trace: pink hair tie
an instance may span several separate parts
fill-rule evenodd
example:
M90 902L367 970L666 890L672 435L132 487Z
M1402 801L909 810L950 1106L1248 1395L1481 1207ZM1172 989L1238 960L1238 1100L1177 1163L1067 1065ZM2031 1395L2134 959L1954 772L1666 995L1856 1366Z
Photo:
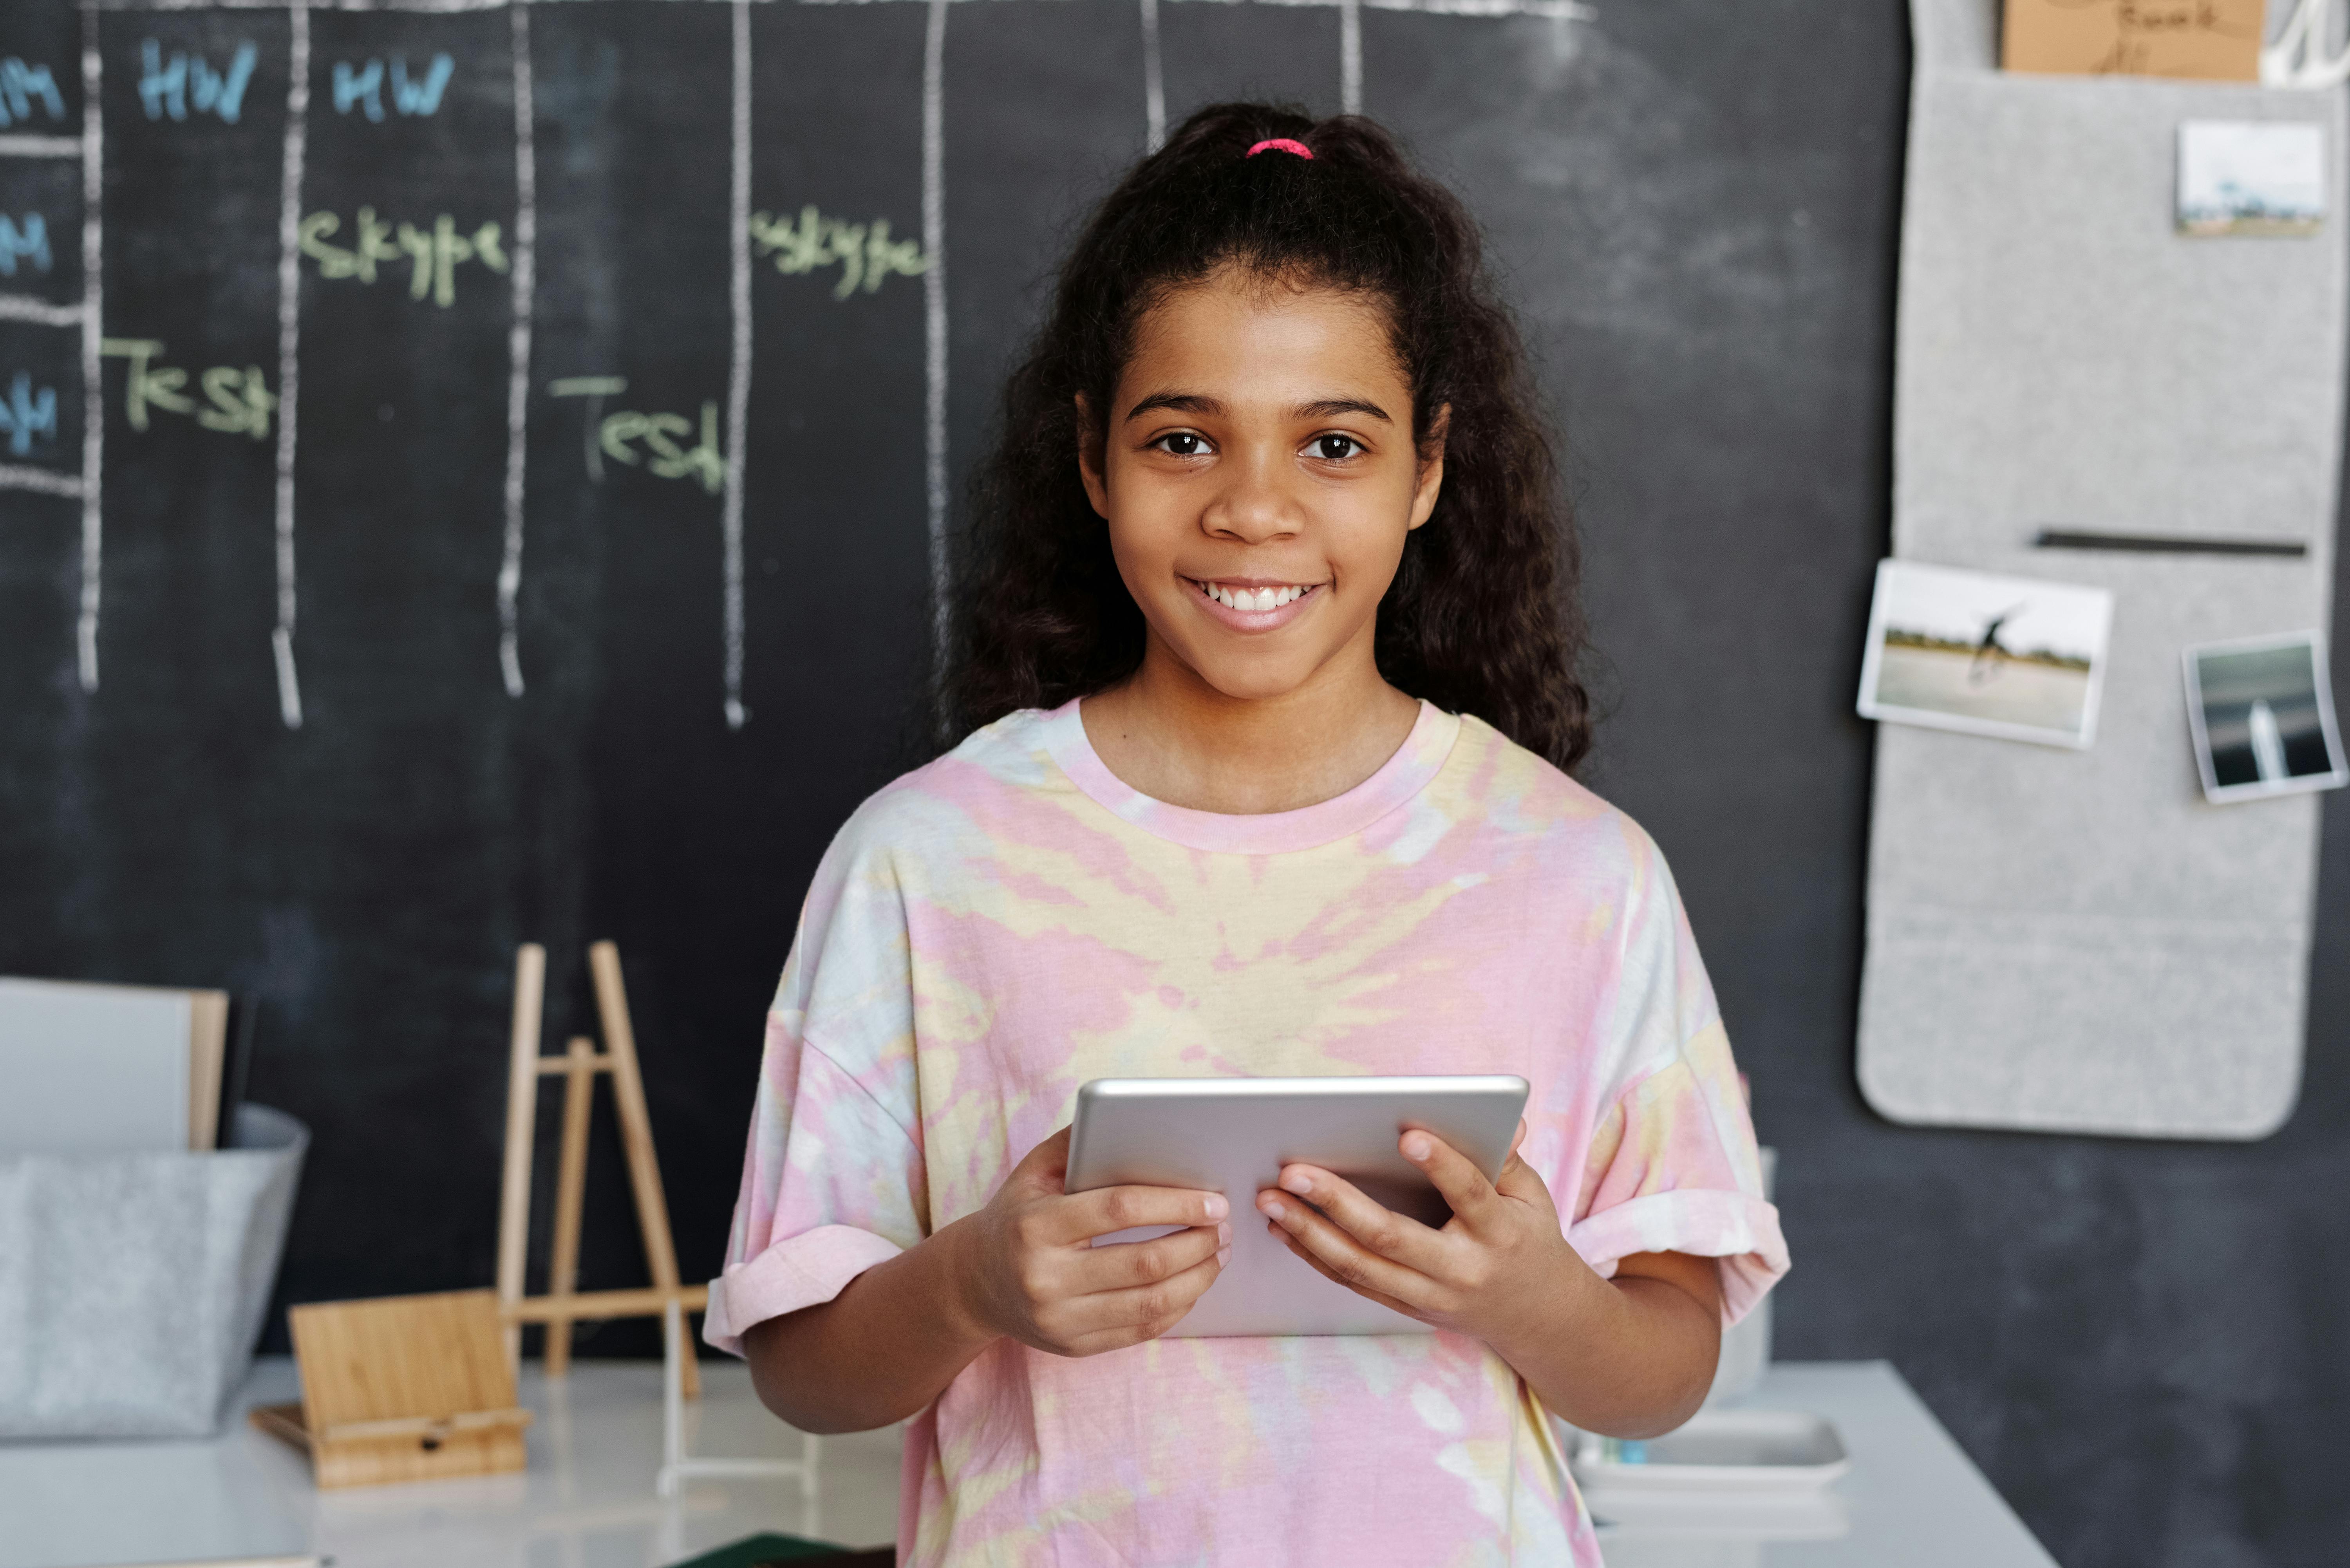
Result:
M1276 138L1261 140L1251 147L1245 156L1251 158L1268 151L1276 151L1289 153L1311 161L1315 156L1311 150L1300 141L1286 138Z

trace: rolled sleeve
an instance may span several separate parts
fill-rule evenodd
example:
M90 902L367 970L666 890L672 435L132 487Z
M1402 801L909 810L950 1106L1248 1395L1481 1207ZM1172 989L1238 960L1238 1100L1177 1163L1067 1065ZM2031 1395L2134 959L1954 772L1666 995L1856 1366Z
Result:
M825 1225L777 1242L743 1263L728 1266L719 1279L712 1282L703 1334L710 1345L732 1354L743 1355L742 1333L760 1322L831 1301L858 1274L899 1254L904 1249L886 1237L848 1225Z

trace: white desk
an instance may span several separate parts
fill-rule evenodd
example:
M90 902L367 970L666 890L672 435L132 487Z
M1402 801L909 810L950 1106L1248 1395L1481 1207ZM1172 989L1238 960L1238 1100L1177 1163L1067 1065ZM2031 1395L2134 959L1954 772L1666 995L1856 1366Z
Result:
M818 1499L806 1505L795 1481L701 1482L670 1503L653 1493L661 1445L658 1363L577 1362L567 1386L548 1384L527 1366L521 1397L539 1417L529 1434L531 1469L522 1475L317 1493L299 1456L244 1423L244 1407L297 1396L290 1361L262 1361L238 1400L239 1417L215 1439L202 1442L0 1444L0 1568L67 1568L317 1553L345 1568L653 1568L763 1530L870 1546L895 1534L899 1441L895 1429L826 1440ZM1625 1516L1603 1532L1609 1568L1818 1568L1898 1563L1911 1568L2054 1568L2052 1562L1887 1363L1776 1366L1749 1404L1825 1414L1842 1432L1855 1466L1822 1504L1787 1509L1691 1505ZM798 1443L760 1408L739 1363L704 1363L704 1397L691 1419L692 1451L704 1455L795 1457Z

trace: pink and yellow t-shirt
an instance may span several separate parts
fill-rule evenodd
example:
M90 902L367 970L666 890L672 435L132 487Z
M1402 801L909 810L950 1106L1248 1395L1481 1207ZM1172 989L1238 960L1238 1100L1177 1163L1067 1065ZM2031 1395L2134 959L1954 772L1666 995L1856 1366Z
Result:
M1074 704L1008 716L870 798L845 826L817 871L770 1017L745 1168L723 1274L712 1287L706 1336L733 1352L754 1323L832 1299L855 1275L983 1205L1023 1155L1069 1120L1077 1087L1092 1077L1516 1073L1532 1085L1523 1156L1549 1184L1578 1252L1605 1275L1627 1254L1662 1250L1719 1257L1728 1320L1747 1312L1788 1265L1722 1024L1662 855L1631 820L1484 723L1425 706L1405 744L1373 777L1336 798L1296 812L1233 817L1170 806L1126 787L1096 756ZM907 1429L899 1561L931 1564L1597 1564L1601 1559L1547 1414L1505 1364L1474 1339L1444 1333L1390 1336L1170 1339L1077 1360L997 1342Z

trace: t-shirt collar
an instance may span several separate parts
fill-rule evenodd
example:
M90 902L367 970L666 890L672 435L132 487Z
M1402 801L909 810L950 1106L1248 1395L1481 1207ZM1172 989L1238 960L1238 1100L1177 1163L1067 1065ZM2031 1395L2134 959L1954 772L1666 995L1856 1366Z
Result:
M1357 834L1412 798L1436 776L1451 754L1461 721L1422 700L1415 724L1399 749L1370 777L1337 796L1297 810L1257 815L1229 815L1184 808L1149 796L1120 781L1098 757L1086 732L1076 699L1043 716L1043 737L1049 754L1077 788L1100 805L1144 831L1191 848L1214 853L1274 854L1312 848Z

